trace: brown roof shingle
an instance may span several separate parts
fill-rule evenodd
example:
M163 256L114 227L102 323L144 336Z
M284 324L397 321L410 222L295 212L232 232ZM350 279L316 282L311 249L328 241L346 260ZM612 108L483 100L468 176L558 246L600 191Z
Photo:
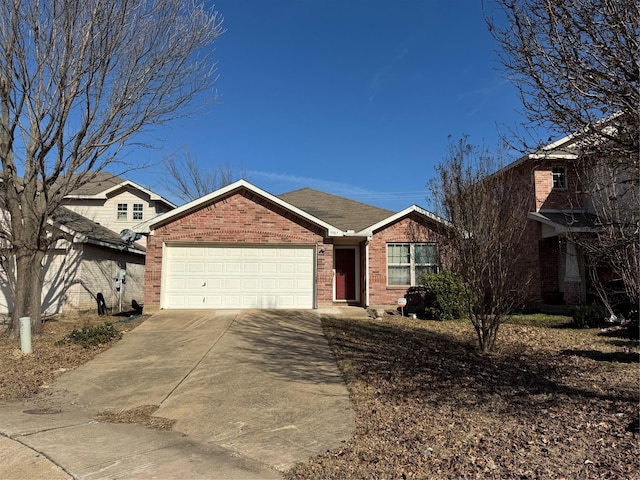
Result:
M69 228L72 232L84 235L88 239L112 245L117 248L124 249L126 245L121 239L119 234L110 229L99 224L75 212L64 207L59 207L51 217L52 222ZM134 247L139 250L143 251L146 249L137 243Z
M279 195L276 197L344 231L352 230L358 232L395 214L395 212L309 188L304 188Z
M71 194L81 196L90 196L97 195L124 182L125 180L109 172L97 172L92 180L74 190Z

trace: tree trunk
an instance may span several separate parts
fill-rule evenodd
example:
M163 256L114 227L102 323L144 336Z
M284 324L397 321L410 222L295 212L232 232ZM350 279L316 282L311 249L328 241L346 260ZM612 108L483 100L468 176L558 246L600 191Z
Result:
M491 319L487 319L477 320L473 323L477 336L479 348L481 352L488 352L494 349L497 337L500 321L493 318Z
M41 321L41 300L43 281L43 273L42 262L46 253L39 251L35 251L24 248L20 248L15 250L16 260L16 290L9 332L10 336L17 337L19 334L20 324L19 319L22 317L30 317L32 333L39 334L43 332L43 325Z

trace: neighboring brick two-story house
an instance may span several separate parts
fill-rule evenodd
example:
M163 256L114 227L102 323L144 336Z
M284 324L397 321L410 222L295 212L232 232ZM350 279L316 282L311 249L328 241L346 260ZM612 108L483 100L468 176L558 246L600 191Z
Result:
M125 229L129 229L158 215L162 214L176 207L173 203L157 194L129 180L125 180L111 173L105 172L98 172L92 180L65 197L63 205L69 209L89 219L118 233ZM145 246L146 238L141 238L138 242Z
M504 168L501 172L508 171L533 185L529 216L529 221L521 248L528 252L527 264L522 267L532 275L530 298L535 301L552 304L578 305L586 300L589 284L583 253L573 240L575 235L588 234L593 228L593 216L589 208L587 197L583 194L577 168L578 156L575 150L574 137L569 136L547 146L534 153L526 155Z
M394 212L311 189L303 189L277 196L272 195L245 181L241 180L160 216L149 223L145 281L145 309L198 308L309 308L345 304L366 306L397 304L397 299L404 296L409 286L419 284L421 274L439 270L441 263L440 236L444 223L440 218L416 206Z

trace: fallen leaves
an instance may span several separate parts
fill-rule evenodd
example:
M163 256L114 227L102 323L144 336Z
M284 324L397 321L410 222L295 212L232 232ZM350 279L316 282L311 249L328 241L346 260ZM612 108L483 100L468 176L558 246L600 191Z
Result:
M343 372L357 415L357 424L351 440L335 450L297 465L289 473L289 478L299 479L308 478L597 478L624 479L640 477L640 448L635 435L626 431L627 424L638 414L638 363L623 363L626 358L616 354L631 349L637 353L637 345L620 338L602 338L597 331L514 325L503 325L498 340L498 351L489 355L478 354L472 327L461 322L429 322L394 317L366 320L328 319L324 321L325 332Z

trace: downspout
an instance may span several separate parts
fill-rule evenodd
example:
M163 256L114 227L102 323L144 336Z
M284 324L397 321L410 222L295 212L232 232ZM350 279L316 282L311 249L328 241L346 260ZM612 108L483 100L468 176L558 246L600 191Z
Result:
M370 305L370 298L369 265L369 243L372 236L368 236L365 245L365 308L368 308Z

